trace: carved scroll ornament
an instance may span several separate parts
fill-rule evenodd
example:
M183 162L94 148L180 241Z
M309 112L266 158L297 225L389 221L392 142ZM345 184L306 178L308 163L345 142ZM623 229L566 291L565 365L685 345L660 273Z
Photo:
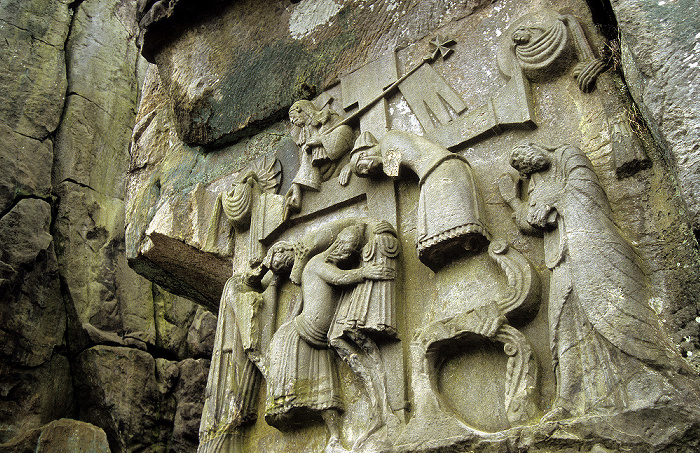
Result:
M399 445L409 446L426 438L446 438L461 436L473 430L455 417L441 401L438 387L437 366L446 349L453 349L471 342L479 338L485 338L502 343L507 357L505 395L505 412L512 426L528 423L540 412L537 406L537 386L538 366L529 343L522 333L509 324L510 320L523 322L533 316L539 302L540 292L539 276L533 266L523 255L502 241L495 241L490 244L488 254L502 269L508 280L507 294L497 300L485 302L474 310L462 313L456 316L432 322L416 333L411 345L411 356L415 403L415 414L397 441Z

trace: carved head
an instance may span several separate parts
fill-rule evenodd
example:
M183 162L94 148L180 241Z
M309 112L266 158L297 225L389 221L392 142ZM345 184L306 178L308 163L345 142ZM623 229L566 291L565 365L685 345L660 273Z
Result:
M363 132L356 141L351 154L350 164L354 171L359 176L369 176L375 174L381 173L382 165L382 159L377 139L369 132Z
M286 241L281 241L272 245L268 251L262 265L274 273L278 274L291 271L294 264L295 253L293 244Z
M309 125L317 126L323 122L324 115L316 107L311 101L305 100L300 100L293 103L289 110L289 116L291 123L298 127L303 127Z
M328 249L327 261L333 263L341 263L346 261L354 255L359 249L362 237L362 230L357 226L350 226L341 231L332 245Z
M543 171L548 169L551 163L547 148L541 146L530 142L526 142L514 147L511 154L510 161L511 166L517 170L524 177L528 177L532 174L538 172Z

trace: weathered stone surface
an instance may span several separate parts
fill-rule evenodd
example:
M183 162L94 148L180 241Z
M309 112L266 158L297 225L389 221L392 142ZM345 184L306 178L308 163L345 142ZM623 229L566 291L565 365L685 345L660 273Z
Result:
M212 349L216 324L216 316L202 307L186 299L169 293L154 285L153 295L154 299L156 331L156 347L166 351L169 357L175 357L179 360L184 360L188 357L210 359Z
M133 32L128 29L133 6L130 2L114 1L106 2L93 0L80 3L76 11L71 34L66 46L67 59L69 66L68 89L69 93L60 127L56 135L55 148L56 157L53 172L54 186L68 179L87 186L105 195L123 199L123 172L113 170L126 167L128 160L128 146L137 98L137 82L136 73L138 55L133 44Z
M231 174L245 165L246 159L260 156L271 148L286 149L290 141L284 139L284 131L278 124L260 136L235 144L235 153L201 153L199 149L188 147L179 140L169 117L167 96L161 85L155 66L151 66L145 82L142 108L137 119L131 150L130 180L139 182L127 185L126 207L128 223L126 229L127 257L135 270L170 291L205 305L214 311L224 282L230 272L230 259L217 256L230 254L228 241L220 241L220 253L215 255L199 253L206 241L206 232L211 222L209 208L217 195L206 187L214 178L223 187L230 185L234 179ZM197 262L196 266L185 265L177 256L187 255ZM193 272L197 273L195 279L185 278ZM194 178L183 178L190 173ZM171 149L174 142L176 150Z
M15 266L19 266L31 264L40 252L46 250L53 239L49 232L51 217L50 206L47 202L37 199L22 199L0 220L0 243L2 243L1 256L3 261Z
M695 229L700 229L700 116L700 98L697 93L700 88L700 5L692 0L654 3L635 0L611 0L620 31L622 69L631 94L640 108L642 116L650 127L672 166Z
M408 1L395 3L382 1L337 3L331 0L290 3L282 0L262 3L250 0L230 3L222 8L217 1L197 8L204 18L198 30L190 29L175 21L147 33L145 45L173 102L177 130L184 143L199 145L220 145L250 134L281 118L292 102L321 92L347 73L370 61L371 57L422 37L444 24L469 14L491 1L477 0L457 3ZM160 44L155 50L148 42L150 38ZM174 7L187 6L185 2L180 2Z
M100 428L85 422L67 419L61 419L49 423L43 430L38 440L38 444L36 448L36 453L48 453L64 451L68 452L85 453L109 453L110 451L105 432Z
M34 453L38 439L41 433L41 428L35 428L21 433L8 442L0 444L0 452L5 453Z
M51 140L39 141L17 133L4 124L0 124L0 167L4 170L0 175L0 212L6 212L17 198L23 196L34 196L44 198L48 198L51 188L51 169L53 158L53 148Z
M145 369L155 359L145 350L182 360L195 348L203 358L210 354L199 340L187 340L196 309L191 302L164 294L128 267L124 253L124 174L128 165L128 147L144 66L134 42L136 33L133 18L137 2L114 0L90 0L77 2L9 1L0 3L0 60L0 208L0 451L109 451L103 432L99 441L84 422L63 420L45 427L54 419L79 416L76 407L85 413L98 412L106 406L103 400L90 409L91 399L73 400L73 383L86 395L85 370L73 373L68 359L93 344L127 346L123 361L135 354L136 368ZM173 393L178 371L176 362L168 362L176 372L172 381L151 370L151 386L136 404L150 407L151 424L159 434L144 431L138 422L121 427L105 424L117 446L132 441L148 449L165 449L172 439L176 405ZM136 373L118 357L112 361L127 370L118 381L111 370L108 358L101 361L104 382L113 384L106 393L119 391ZM153 292L167 299L156 314L153 302ZM118 415L124 417L134 411L129 399ZM111 420L110 408L104 409L105 419Z
M155 359L147 352L132 348L104 346L96 346L81 353L74 362L75 397L80 403L78 409L78 417L103 429L107 435L112 451L130 451L147 448L164 448L168 437L167 427L162 424L161 412L167 411L158 388Z
M0 394L0 451L19 451L11 449L12 439L18 436L31 434L32 430L39 428L52 420L71 415L73 407L73 391L70 366L68 361L65 357L55 353L52 358L36 368L12 364L4 359L0 363L0 386L2 390ZM33 452L36 447L36 438L33 434L29 443ZM2 449L5 443L10 443L5 450Z
M25 366L37 366L49 360L55 348L62 344L66 316L59 285L56 258L49 229L51 218L50 206L46 201L35 199L23 199L8 213L0 219L0 255L4 267L3 278L0 282L0 324L4 327L0 330L1 350L5 362Z
M96 346L81 353L76 359L74 375L79 418L99 426L106 432L112 451L123 451L169 449L176 451L192 451L196 449L199 419L203 402L202 396L208 370L208 360L202 359L177 362L159 358L155 359L147 352L132 348L104 346Z
M64 44L68 34L71 17L67 0L55 2L48 0L27 2L21 1L7 1L0 5L0 21L5 44L0 51L0 58L4 63L0 69L0 84L2 91L3 102L0 106L0 121L20 134L42 140L55 130L60 120L67 83Z
M48 453L62 452L97 453L109 453L110 449L104 431L94 425L76 420L61 418L41 427L28 430L8 443L0 444L0 453L35 453L39 452Z
M123 250L123 201L70 182L64 182L56 188L60 201L56 221L56 243L61 271L70 300L75 309L80 324L84 326L88 324L101 331L112 332L125 339L130 338L143 343L155 344L155 325L151 283L134 273L128 266Z
M332 451L545 451L666 450L696 448L700 394L690 364L699 367L699 248L685 220L676 185L655 142L628 121L636 119L620 75L609 72L600 52L607 44L592 23L588 2L558 1L544 5L518 2L359 2L351 1L257 5L245 1L227 6L218 17L201 16L194 27L165 19L158 31L164 40L147 49L158 68L149 77L134 132L127 198L127 255L138 272L213 309L224 279L233 274L224 296L207 403L204 449L227 442L241 449ZM322 265L306 237L333 235L333 222L350 217L383 219L395 227L401 246L397 279L397 342L393 343L365 326L359 316L341 329L340 308L352 303L365 258L336 272L340 298L308 280ZM581 152L541 168L552 172L521 181L512 190L527 201L530 226L521 232L503 198L498 176L506 172L516 178L509 151L524 140L560 151L567 142ZM406 74L378 105L380 121L352 120L355 148L351 158L333 143L331 114L310 109L285 121L274 122L305 88L317 88L316 109L331 109L346 119L364 100ZM233 187L257 187L261 178L246 178L265 157L282 162L280 193L230 192ZM216 211L237 193L252 193L263 214L235 212L250 221ZM257 277L290 261L303 263L289 277L281 271L274 291ZM560 203L563 192L588 204L580 210L592 221L578 226L568 224L579 218ZM255 247L273 249L275 242L295 253L282 258L268 255L259 269ZM306 172L320 177L304 186L302 204L296 191L284 192ZM471 198L484 201L472 222L460 218ZM381 153L362 155L366 131L375 135ZM264 422L256 388L264 377L268 398ZM646 356L644 342L664 345L664 354ZM299 208L282 221L277 210L285 204ZM570 173L586 167L588 175L569 184ZM567 269L578 266L601 275L573 275ZM578 350L595 350L596 358L570 357ZM557 234L574 235L556 252ZM329 429L307 420L318 411ZM601 224L616 240L593 234ZM622 336L633 319L650 329L636 328ZM467 240L476 231L490 247ZM518 311L506 305L515 299L529 308ZM651 364L665 354L673 357L659 368ZM348 367L320 357L347 358ZM597 278L616 280L609 286L595 284ZM273 23L269 12L276 7L280 20ZM581 249L599 248L582 259ZM329 378L337 365L339 383ZM557 313L562 306L579 314ZM532 228L545 230L527 237Z
M195 358L204 358L209 359L213 348L217 319L215 315L203 307L198 307L194 319L190 325L187 335L187 340L188 350L191 356Z
M171 447L176 451L195 451L199 442L199 424L204 400L203 396L206 386L209 364L209 359L190 359L178 363L179 375L179 380L174 390L174 396L177 403L177 408L175 414Z

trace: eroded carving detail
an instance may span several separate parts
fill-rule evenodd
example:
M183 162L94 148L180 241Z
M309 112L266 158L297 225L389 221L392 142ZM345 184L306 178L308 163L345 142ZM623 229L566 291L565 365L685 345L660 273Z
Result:
M338 162L352 146L353 134L351 127L341 123L341 119L336 113L329 110L319 110L311 101L301 100L294 103L289 111L290 120L295 127L291 134L300 149L300 167L285 198L285 211L284 218L288 217L291 212L298 212L302 206L302 196L303 190L320 190L322 181L329 179L336 169Z
M214 346L207 384L200 428L200 438L199 453L229 451L237 443L237 430L240 426L254 422L257 418L257 396L263 377L255 364L246 353L252 348L266 347L270 337L269 329L261 329L260 320L262 316L269 317L276 309L278 277L269 273L263 281L264 269L259 267L242 273L235 273L226 283L220 302Z
M394 295L395 262L400 249L395 230L386 222L367 219L345 219L333 222L294 243L283 241L273 244L262 263L243 274L235 274L230 280L222 297L216 343L207 393L206 420L202 425L200 451L217 451L236 442L235 429L249 421L255 420L255 403L262 372L267 382L267 399L265 419L271 425L284 430L306 424L310 416L319 415L326 422L330 435L326 452L345 451L340 442L339 417L342 410L337 373L334 363L334 351L347 361L362 383L370 399L371 410L369 428L356 440L354 450L388 446L389 423L395 428L399 422L387 402L386 377L382 356L374 339L396 338ZM302 287L300 297L288 313L288 319L272 334L277 308L277 286L287 276ZM360 267L353 264L361 249ZM339 299L338 288L345 288Z
M544 9L521 17L510 26L504 38L510 40L508 52L503 45L499 52L499 67L509 78L514 71L521 70L530 80L540 80L549 78L565 70L575 57L579 62L572 73L577 80L579 89L585 93L594 90L597 77L607 69L607 63L595 56L577 19L571 15L561 15L554 10Z
M238 232L250 229L248 244L249 259L255 262L260 261L264 255L260 240L263 236L263 224L267 208L266 203L268 194L275 194L279 189L281 178L281 166L279 160L265 158L251 169L244 171L242 176L235 182L231 190L218 194L214 206L203 250L211 252L216 252L216 242L220 234L219 229L222 211Z

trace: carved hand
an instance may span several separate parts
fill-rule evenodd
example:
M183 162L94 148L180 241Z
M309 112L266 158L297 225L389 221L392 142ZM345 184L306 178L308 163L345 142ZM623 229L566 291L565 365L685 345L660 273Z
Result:
M494 337L500 327L506 320L505 317L494 301L488 304L483 306L477 307L474 311L479 320L479 323L475 330L475 332L488 338Z
M285 203L286 209L292 210L297 212L301 209L301 205L302 197L301 188L296 184L292 184L285 196Z
M304 146L308 149L309 148L313 146L322 146L322 143L318 135L314 134L313 136L308 139L307 140Z
M500 194L503 200L514 210L518 209L521 201L518 192L517 186L517 182L511 174L505 173L498 180Z
M346 164L342 169L339 175L338 176L338 181L341 186L345 186L349 183L352 171L352 167L350 164Z
M396 278L396 273L394 269L389 267L374 263L373 263L361 268L362 275L365 279L374 280L392 280Z
M555 208L547 204L537 203L532 202L528 211L527 218L527 222L531 225L535 227L544 229L553 226L556 219L556 212Z

